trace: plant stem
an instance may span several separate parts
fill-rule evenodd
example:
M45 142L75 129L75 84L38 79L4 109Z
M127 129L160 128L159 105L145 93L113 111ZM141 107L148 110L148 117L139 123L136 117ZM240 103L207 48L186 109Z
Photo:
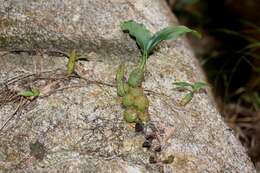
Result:
M146 64L146 62L148 58L148 54L145 52L142 56L139 66L140 69L143 70L144 70L144 68Z

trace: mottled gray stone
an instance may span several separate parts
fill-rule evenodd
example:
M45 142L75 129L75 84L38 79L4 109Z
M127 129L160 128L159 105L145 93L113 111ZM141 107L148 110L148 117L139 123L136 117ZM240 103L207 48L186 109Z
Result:
M116 95L115 81L114 80L116 69L121 62L125 62L128 66L128 72L132 69L139 55L135 42L120 31L119 25L121 21L132 19L145 24L154 32L168 25L177 23L164 1L154 0L59 0L38 1L32 0L21 1L13 0L0 0L0 47L2 51L0 57L0 129L10 117L11 119L0 132L0 172L132 172L174 172L181 173L196 172L200 173L213 172L255 172L254 167L247 155L245 150L222 120L211 98L209 91L196 94L191 102L183 108L176 103L183 97L185 93L173 90L172 81L186 81L193 82L205 79L190 48L185 39L163 43L151 57L148 62L144 87L150 101L149 113L151 114L151 122L146 126L156 132L158 139L153 145L162 144L162 151L156 154L159 160L163 160L171 155L175 156L173 162L169 164L160 163L150 164L148 159L156 153L141 147L145 138L143 134L135 133L133 127L123 121L122 115L123 109L120 105L120 100ZM49 52L58 51L67 52L74 48L84 57L89 57L90 61L78 62L76 72L87 80L64 76L67 61L66 57L56 56ZM40 97L30 101L16 95L20 90L35 86L39 88L41 92ZM43 145L45 153L43 159L37 158L30 154L30 145L37 141ZM6 51L31 51L36 49L43 51L45 55L42 59L42 74L35 70L39 65L39 56L26 53L12 54Z

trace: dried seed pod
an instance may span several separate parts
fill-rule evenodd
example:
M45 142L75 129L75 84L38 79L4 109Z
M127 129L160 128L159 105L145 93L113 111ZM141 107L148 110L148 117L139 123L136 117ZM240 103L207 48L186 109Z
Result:
M138 113L135 109L131 108L127 108L124 113L124 117L125 121L129 123L133 123L137 121L138 117L137 115Z
M127 107L129 107L133 105L135 101L135 99L133 95L129 94L128 94L123 97L122 104Z
M152 142L147 140L146 139L143 143L142 147L145 148L149 149L150 147L151 149L152 143Z
M166 159L162 161L164 164L171 164L174 160L174 156L173 155L169 155Z
M138 68L135 69L131 72L129 76L128 83L130 86L135 88L136 87L141 86L141 84L144 79L144 71L142 69Z
M144 128L142 122L137 122L135 125L135 132L143 132Z
M138 118L139 118L141 122L146 123L150 120L150 117L148 112L146 111L144 112L139 112L138 114Z
M149 106L149 101L147 97L143 95L144 96L139 96L135 98L134 105L137 109L139 111L144 112Z

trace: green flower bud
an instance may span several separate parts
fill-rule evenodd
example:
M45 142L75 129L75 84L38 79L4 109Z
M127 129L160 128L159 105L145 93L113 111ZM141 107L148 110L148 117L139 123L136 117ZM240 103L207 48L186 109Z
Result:
M129 123L133 123L137 121L138 115L138 113L135 109L131 108L127 108L129 109L126 109L124 113L124 117L125 121Z
M131 87L136 87L141 86L141 84L144 79L144 71L141 69L137 68L135 69L131 72L129 76L128 83Z
M124 106L128 107L134 104L135 100L134 96L130 94L128 94L124 96L122 102Z
M139 118L141 122L146 123L150 120L150 117L148 112L146 111L144 112L139 112L138 114L138 118Z
M145 93L143 93L143 89L139 87L138 88L134 88L130 87L129 89L129 93L135 97L141 96Z
M139 96L135 98L134 105L137 109L138 110L142 112L144 112L149 106L149 101L147 97L145 96Z

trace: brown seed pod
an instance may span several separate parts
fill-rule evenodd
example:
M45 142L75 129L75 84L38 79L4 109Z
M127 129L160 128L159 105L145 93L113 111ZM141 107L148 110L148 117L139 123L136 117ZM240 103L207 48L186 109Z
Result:
M139 118L141 122L146 123L150 120L150 116L148 112L146 111L144 112L139 112L138 114L138 118Z

